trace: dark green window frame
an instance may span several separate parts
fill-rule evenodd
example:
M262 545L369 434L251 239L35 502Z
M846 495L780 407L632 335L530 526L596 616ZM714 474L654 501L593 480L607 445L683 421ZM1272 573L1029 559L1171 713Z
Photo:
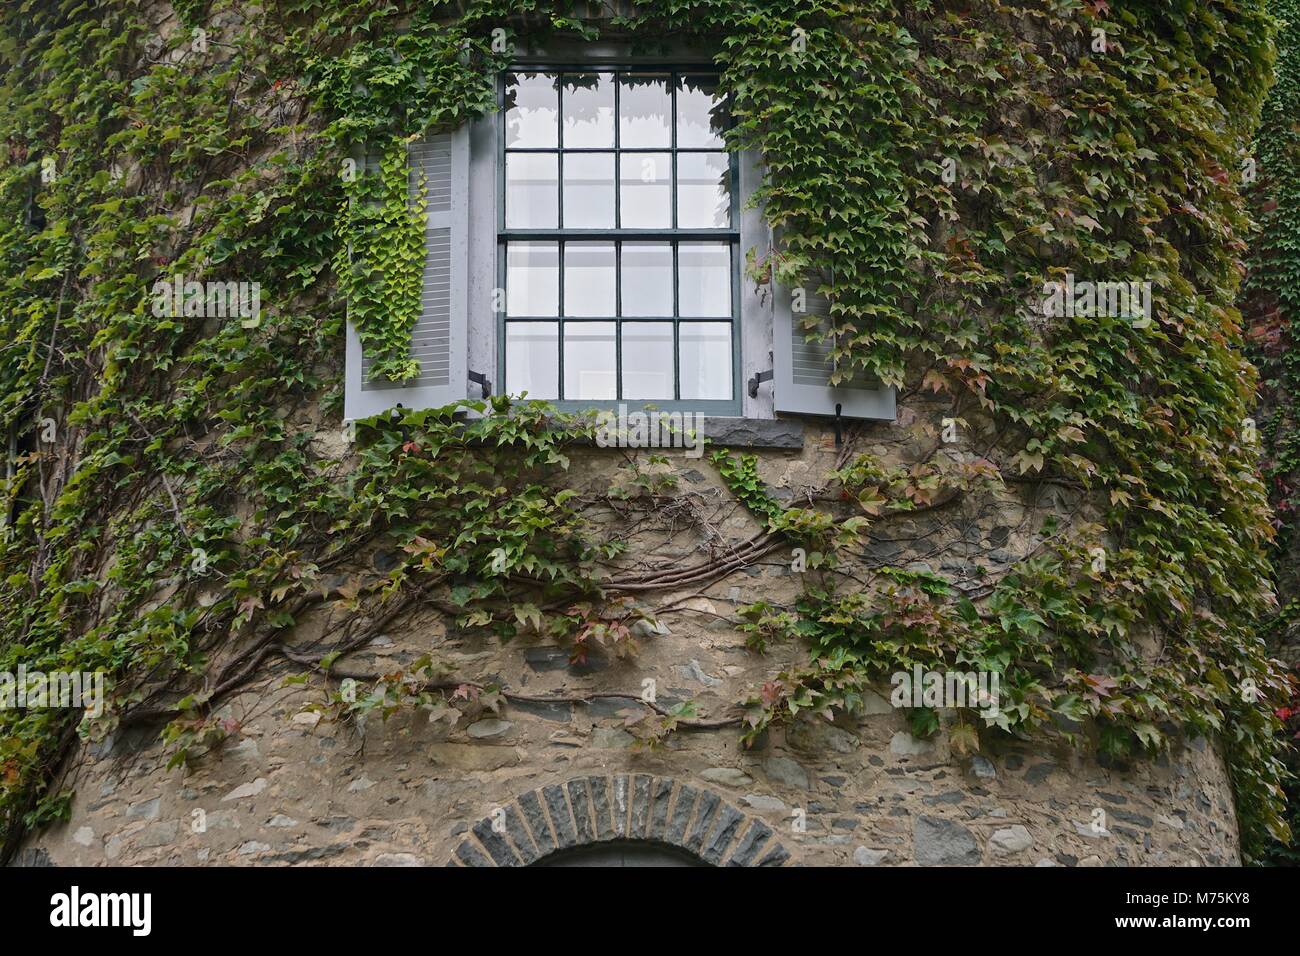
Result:
M512 242L557 242L559 299L558 316L508 316L504 301L497 315L497 354L499 382L506 384L506 323L558 323L558 384L563 396L565 327L586 323L613 323L615 328L615 400L558 400L553 403L567 411L618 407L690 411L723 416L739 416L742 412L742 356L740 219L742 204L738 157L731 150L723 150L728 158L730 224L728 228L678 228L678 156L689 153L707 154L721 151L715 147L678 147L677 100L679 79L684 76L717 76L718 70L710 64L653 62L612 64L529 62L513 66L498 77L497 150L497 288L507 292L507 245ZM730 321L731 334L730 398L724 399L670 399L644 400L623 398L623 327L637 323L671 323L673 331L674 397L681 393L681 329L684 324ZM513 153L557 154L558 229L511 229L506 226L506 156ZM556 122L556 145L543 147L506 147L506 79L512 73L547 73L561 76ZM564 156L568 154L613 153L615 229L569 229L564 227ZM564 302L564 254L566 242L613 242L614 248L616 316L566 316ZM668 242L672 249L673 316L622 316L622 255L624 242ZM724 243L729 251L730 317L680 317L679 246L695 242ZM621 229L621 157L625 155L669 153L671 229ZM614 147L564 147L564 74L613 73L614 107ZM669 146L623 147L620 128L620 74L666 74L672 109Z

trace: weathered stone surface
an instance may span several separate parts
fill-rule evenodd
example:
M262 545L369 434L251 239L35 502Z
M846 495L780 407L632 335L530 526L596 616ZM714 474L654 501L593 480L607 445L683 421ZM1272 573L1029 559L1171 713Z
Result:
M923 865L974 865L980 863L981 855L977 840L970 830L950 820L927 816L916 818L913 828L914 851L917 862Z
M663 778L655 780L654 791L652 795L651 817L647 836L652 839L662 839L666 832L668 823L670 806L674 787L674 780Z
M683 845L689 849L698 853L701 849L706 835L713 824L714 818L721 803L721 799L714 793L705 790L700 796L694 821Z
M633 839L645 839L649 820L652 779L647 776L639 775L633 779L632 792L632 802L629 829L629 836Z
M571 780L566 786L567 791L576 829L578 844L587 844L595 841L596 837L595 829L592 820L586 782L582 780Z
M518 804L540 854L545 855L557 850L557 843L542 807L541 799L536 791L530 791L520 796Z
M890 741L890 751L896 755L905 756L917 756L931 753L934 749L933 742L917 738L905 731L899 731L893 735Z
M484 719L471 724L466 730L467 736L477 739L485 739L503 736L513 728L513 722L497 719Z
M744 818L738 810L728 805L723 805L717 815L711 831L703 843L701 856L705 861L715 865L719 864L733 841Z
M612 806L608 779L603 777L588 777L586 781L588 791L592 804L592 809L596 827L596 835L598 840L610 840L615 838L617 831L613 823Z
M1020 852L1028 849L1033 846L1033 839L1026 827L1020 825L1013 826L996 830L990 835L989 842L990 850L996 854L1007 855Z
M703 771L699 776L708 781L725 786L736 787L744 787L753 783L753 778L743 771L736 768L726 767L712 767Z
M256 780L246 783L235 788L222 798L225 801L244 799L256 796L265 790L267 786L267 780L264 778L257 778Z
M545 805L555 830L559 847L568 848L577 845L577 834L568 803L563 791L558 785L547 785L542 791Z
M754 809L762 811L773 811L782 812L786 810L786 804L778 798L761 794L750 793L743 798L744 802Z
M699 795L698 791L689 786L682 786L677 796L667 830L667 841L675 845L681 845L685 839L687 829L693 814Z
M752 820L737 843L728 862L728 866L751 866L758 855L766 845L773 833L772 829L762 822L757 820Z
M810 781L806 770L797 762L790 758L777 756L767 759L764 763L764 769L769 779L775 783L799 789L806 790L810 789Z
M870 849L864 846L860 846L855 849L853 856L854 863L860 866L876 866L883 862L889 855L889 850Z
M494 831L491 819L482 819L471 829L479 842L487 851L497 866L516 866L521 862L517 855L502 834Z

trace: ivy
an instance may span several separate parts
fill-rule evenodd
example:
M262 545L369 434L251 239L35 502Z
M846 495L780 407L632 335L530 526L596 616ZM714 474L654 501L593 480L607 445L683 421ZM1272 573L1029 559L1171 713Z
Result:
M422 174L414 197L409 198L408 176L409 162L405 140L393 139L382 154L379 176L356 176L345 187L348 200L337 229L338 251L335 267L339 291L345 298L365 356L371 359L370 378L400 382L419 375L419 362L409 355L411 336L421 311L421 294L425 257L426 183Z
M631 653L651 621L632 595L705 581L789 545L815 555L807 591L793 607L754 606L736 622L756 652L782 642L808 651L738 708L746 739L783 720L859 709L867 686L908 663L996 671L1012 705L961 713L953 743L973 750L985 734L1058 734L1122 757L1152 756L1189 731L1224 739L1248 854L1287 832L1282 805L1284 672L1268 655L1270 510L1245 424L1254 391L1236 305L1249 218L1236 173L1264 108L1261 166L1275 195L1251 284L1292 302L1295 224L1283 169L1294 131L1290 60L1266 109L1275 26L1261 0L1207 4L973 0L651 0L612 26L651 43L677 39L714 49L734 121L728 145L762 153L768 172L755 197L778 240L747 272L761 290L775 281L827 296L839 376L869 374L900 386L904 406L924 395L968 434L956 455L925 434L902 465L847 453L804 507L784 507L763 487L751 458L715 457L726 487L762 522L762 533L725 558L633 576L611 569L627 544L591 517L614 499L565 488L571 448L586 427L535 403L481 402L360 422L354 448L332 448L339 416L344 298L378 372L398 380L416 373L403 344L416 314L423 213L408 197L404 150L410 137L449 130L496 107L492 77L510 56L493 45L493 30L592 38L580 5L476 0L462 5L291 0L265 6L181 3L186 28L206 25L210 42L199 50L188 28L160 36L129 2L12 3L0 16L0 342L0 419L22 450L0 497L8 519L0 546L0 669L103 670L112 682L108 713L81 726L57 709L0 712L0 819L7 854L29 828L68 813L63 761L78 737L158 720L182 764L239 730L219 717L221 701L276 659L317 680L368 680L360 699L327 698L338 717L417 705L451 721L510 700L511 689L474 683L427 660L398 675L363 675L348 662L378 626L424 608L454 627L558 641L574 656ZM863 560L859 539L881 524L1023 489L1066 489L1088 503L1088 522L1038 528L1036 549L969 595L941 576ZM173 277L260 282L266 315L257 326L153 316L149 288ZM1150 281L1156 293L1151 323L1084 315L1043 320L1041 287L1066 275ZM736 724L684 708L648 711L636 733L651 747L670 733ZM351 612L315 646L297 647L286 635L325 604ZM340 176L351 149L387 143L378 177ZM672 482L649 477L616 501L620 507L662 507ZM934 732L935 714L919 709L916 732Z

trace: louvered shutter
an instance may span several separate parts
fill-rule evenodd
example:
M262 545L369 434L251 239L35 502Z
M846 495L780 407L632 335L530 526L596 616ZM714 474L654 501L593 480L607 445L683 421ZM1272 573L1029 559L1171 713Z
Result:
M354 420L368 417L399 407L415 410L446 405L467 396L467 335L469 131L464 128L454 133L433 135L412 143L409 149L412 191L425 178L427 208L425 260L420 316L412 333L411 355L421 363L418 377L398 384L370 378L370 358L363 356L360 341L350 321L347 326L345 419ZM367 174L374 174L370 155L364 164Z
M803 287L803 313L794 311L800 297L792 290L778 287L775 301L773 339L774 375L774 408L780 412L867 419L895 420L896 391L869 378L860 372L853 378L833 387L829 381L834 369L831 340L810 341L810 325L823 330L829 330L829 301L816 291L823 283L818 279L809 278Z

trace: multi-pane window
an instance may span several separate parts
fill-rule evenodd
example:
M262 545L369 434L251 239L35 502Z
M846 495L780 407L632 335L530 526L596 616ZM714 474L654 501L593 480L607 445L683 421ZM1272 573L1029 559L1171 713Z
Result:
M587 69L516 72L504 76L499 237L499 267L505 290L502 348L507 392L563 402L644 401L708 404L736 400L738 233L737 170L721 139L726 118L715 75L695 71Z

